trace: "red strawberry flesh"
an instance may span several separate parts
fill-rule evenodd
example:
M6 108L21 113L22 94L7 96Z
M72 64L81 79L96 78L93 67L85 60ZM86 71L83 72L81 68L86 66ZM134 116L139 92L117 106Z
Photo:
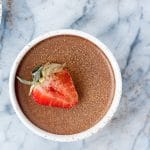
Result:
M70 108L77 104L78 102L78 95L72 80L71 76L66 68L65 70L64 67L62 65L58 64L45 64L47 65L43 66L42 72L43 76L39 78L38 82L34 83L32 89L31 94L34 100L38 103L42 105L49 106L65 108Z

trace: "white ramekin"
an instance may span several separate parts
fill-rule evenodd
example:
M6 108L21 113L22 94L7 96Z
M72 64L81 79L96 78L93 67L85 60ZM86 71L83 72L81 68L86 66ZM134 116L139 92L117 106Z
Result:
M94 37L86 33L76 30L67 29L63 30L53 31L40 36L32 41L24 47L22 51L19 53L16 59L13 64L10 74L9 83L9 89L11 102L16 113L25 126L38 135L44 138L55 141L68 142L80 140L88 137L92 135L98 131L98 130L103 128L110 120L118 107L121 96L122 90L122 82L120 70L115 58L111 52L104 44ZM43 130L34 125L31 121L27 119L27 118L22 111L17 101L15 93L15 81L16 71L20 62L26 53L35 45L39 42L50 37L52 37L58 35L76 35L84 38L87 39L95 44L99 47L100 47L109 60L112 66L114 73L115 77L116 85L114 96L112 103L108 111L105 115L97 124L85 131L76 134L68 135L59 135L50 133Z

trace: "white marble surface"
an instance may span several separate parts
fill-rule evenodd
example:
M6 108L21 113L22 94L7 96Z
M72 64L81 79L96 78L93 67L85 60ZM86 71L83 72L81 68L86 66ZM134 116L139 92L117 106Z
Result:
M0 23L1 23L2 11L2 1L0 0Z
M0 150L52 150L133 150L150 150L150 0L3 0L3 14L2 23L0 26ZM82 141L70 143L61 143L49 141L41 138L35 135L25 128L16 115L11 105L8 92L8 79L11 66L16 56L23 47L32 39L43 33L62 28L69 28L78 29L89 33L95 36L105 43L111 50L116 57L122 70L123 82L123 94L119 108L112 120L104 129L88 139Z

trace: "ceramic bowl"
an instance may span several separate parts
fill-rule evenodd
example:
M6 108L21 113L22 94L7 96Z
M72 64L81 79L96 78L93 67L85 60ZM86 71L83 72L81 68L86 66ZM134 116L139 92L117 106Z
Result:
M25 46L19 54L14 62L10 73L9 84L9 90L10 94L11 102L15 111L19 118L25 126L38 135L44 138L55 141L68 142L80 140L88 137L92 135L102 128L109 122L116 111L121 97L122 89L122 82L121 75L119 67L115 58L109 49L100 41L96 38L86 33L76 30L71 30L67 29L69 30L64 30L54 31L47 33L38 37ZM112 103L106 114L103 117L97 124L90 128L85 131L76 134L68 135L59 135L50 133L43 130L39 128L35 125L25 116L20 107L17 100L15 93L15 81L16 73L18 66L26 53L35 45L41 41L50 37L56 36L59 35L65 35L74 35L82 37L90 41L98 46L104 53L109 60L113 69L116 83L115 91Z

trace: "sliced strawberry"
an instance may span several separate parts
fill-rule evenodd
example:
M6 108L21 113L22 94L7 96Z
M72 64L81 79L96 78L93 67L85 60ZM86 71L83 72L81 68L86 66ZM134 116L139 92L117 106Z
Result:
M38 103L42 105L58 107L65 108L70 108L77 104L78 102L78 95L74 86L73 81L67 69L64 69L64 66L59 64L47 64L43 66L41 70L40 68L35 72L34 73L33 78L33 82L31 87L31 91L33 99ZM41 77L38 71L39 69L42 75ZM34 80L36 79L37 81Z

